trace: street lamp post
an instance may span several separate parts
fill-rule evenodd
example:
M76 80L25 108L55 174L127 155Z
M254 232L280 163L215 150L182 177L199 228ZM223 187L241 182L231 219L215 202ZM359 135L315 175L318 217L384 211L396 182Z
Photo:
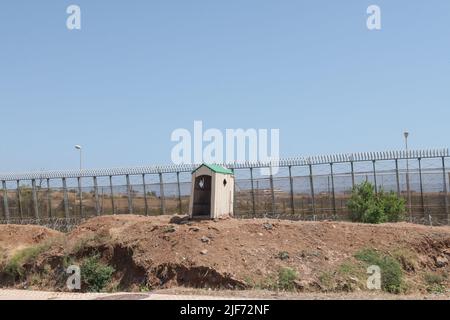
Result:
M408 205L408 209L410 218L410 222L412 222L412 212L411 195L410 188L409 169L409 159L408 146L408 142L409 132L405 131L404 134L405 141L406 157L406 177L407 191Z
M79 150L79 160L80 172L82 169L82 147L79 145L75 145L75 149Z

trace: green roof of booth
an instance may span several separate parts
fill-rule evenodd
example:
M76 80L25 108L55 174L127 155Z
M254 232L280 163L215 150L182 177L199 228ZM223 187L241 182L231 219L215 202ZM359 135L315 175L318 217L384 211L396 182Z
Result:
M228 174L233 175L233 171L219 165L213 164L205 164L205 163L201 165L193 171L191 172L194 173L204 166L210 169L211 171L222 174Z

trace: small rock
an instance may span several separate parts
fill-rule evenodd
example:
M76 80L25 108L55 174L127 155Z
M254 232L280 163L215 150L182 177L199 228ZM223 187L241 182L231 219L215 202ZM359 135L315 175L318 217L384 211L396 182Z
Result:
M203 255L206 255L208 252L209 251L205 249L199 252Z
M435 258L436 262L435 260L436 263L435 263L438 268L440 268L445 267L448 263L449 262L447 258L442 256L440 256Z
M171 225L164 227L163 232L166 233L172 233L176 231L176 228L173 226L169 226Z
M359 282L359 280L355 277L349 277L349 280L354 283L355 283L355 284Z
M202 242L205 243L210 243L211 240L209 240L211 239L205 236L204 235L201 239Z
M263 223L263 227L267 230L272 230L273 229L273 225L269 223L265 223L264 225Z
M198 227L190 227L189 230L192 231L196 232L200 231L200 228Z
M259 236L263 236L263 234L262 233L258 233Z
M303 280L294 280L294 282L293 282L296 289L299 289L297 290L302 291L306 289L309 285L309 283L307 281Z

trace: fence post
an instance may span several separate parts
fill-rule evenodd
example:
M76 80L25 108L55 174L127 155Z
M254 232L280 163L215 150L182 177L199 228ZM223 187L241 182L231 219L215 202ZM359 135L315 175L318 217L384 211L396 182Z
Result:
M250 167L250 172L251 188L252 204L252 208L253 216L256 216L256 208L255 197L254 182L253 171L253 167Z
M17 185L17 198L19 210L20 219L24 218L23 217L23 211L22 200L20 186L20 180L18 180L16 181Z
M165 215L166 213L165 200L163 180L163 176L161 172L159 173L160 187L160 191L161 209L162 215Z
M3 206L5 219L8 224L10 220L10 215L9 211L8 200L7 190L6 181L2 181L3 189Z
M78 177L77 180L78 184L79 198L80 203L79 206L80 213L80 217L84 218L83 205L82 187L81 177Z
M376 161L374 160L372 160L373 164L373 170L374 180L375 192L377 195L378 191L377 181L376 172Z
M275 201L274 186L272 170L272 165L271 163L269 168L270 172L270 177L269 177L271 192L271 202L272 214L275 214Z
M309 169L310 185L312 200L312 208L313 214L315 217L316 212L315 197L314 186L313 179L312 164L309 164Z
M445 157L442 157L443 184L444 188L443 189L444 195L445 211L447 219L447 224L450 225L450 215L448 205L448 192L447 185L446 172L445 161Z
M426 214L426 212L424 202L423 184L422 177L421 159L422 158L418 158L419 168L419 179L420 183L421 201L422 212L425 216Z
M330 163L331 180L332 188L332 193L333 209L333 213L336 220L337 218L336 202L335 191L334 176L333 163Z
M39 211L37 195L36 186L36 181L34 178L32 181L32 197L33 201L34 213L36 219L39 220Z
M399 198L401 196L400 183L399 172L398 159L395 159L396 173L396 178L397 190L397 194Z
M292 214L295 215L294 197L293 181L292 172L292 166L289 166L288 169L289 169L289 173L290 189L290 201Z
M94 193L96 209L96 214L97 216L101 215L100 203L99 202L98 186L97 177L95 176L93 176L94 189Z
M109 176L110 184L111 203L112 205L112 213L113 215L117 214L115 212L114 193L113 188L112 176Z
M64 202L65 218L68 219L69 217L69 203L68 198L67 185L66 178L62 178L63 188L63 198Z
M146 189L145 174L142 174L142 180L144 196L145 213L146 216L148 216L148 208L147 193Z
M237 186L236 179L233 179L233 190L234 188L235 192L233 192L233 216L236 216L240 214L238 206L236 204L236 194ZM233 167L232 171L233 177L235 174L235 170Z
M180 176L179 178L180 172L178 172L176 173L177 181L177 189L178 195L179 211L180 216L182 213L182 204L181 193Z
M408 208L410 220L411 224L413 221L412 202L411 192L410 188L409 169L409 154L407 151L406 158L406 180L407 190Z
M129 214L133 214L132 197L132 192L130 182L130 178L128 174L127 173L126 178L127 193L128 201L128 212Z
M350 163L351 167L351 171L352 183L352 189L354 189L355 185L355 176L354 167L354 163L352 160Z
M48 210L47 210L49 218L52 218L52 203L51 196L50 179L48 178L46 179L47 185L47 200Z

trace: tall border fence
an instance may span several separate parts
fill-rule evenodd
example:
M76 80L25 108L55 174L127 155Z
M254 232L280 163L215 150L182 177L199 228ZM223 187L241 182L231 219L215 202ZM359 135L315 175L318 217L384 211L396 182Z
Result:
M223 164L236 172L234 208L236 217L269 217L300 220L348 220L347 203L354 186L364 181L372 182L377 192L381 190L392 191L405 199L407 204L407 222L435 225L450 225L450 218L448 193L450 177L446 162L449 157L449 149L435 149L344 154L284 159L268 162L255 161ZM39 224L63 230L67 230L87 218L102 215L127 214L155 215L168 214L186 214L188 210L191 182L191 172L198 165L171 165L128 168L96 169L0 174L1 187L0 204L2 216L0 223L29 224Z

